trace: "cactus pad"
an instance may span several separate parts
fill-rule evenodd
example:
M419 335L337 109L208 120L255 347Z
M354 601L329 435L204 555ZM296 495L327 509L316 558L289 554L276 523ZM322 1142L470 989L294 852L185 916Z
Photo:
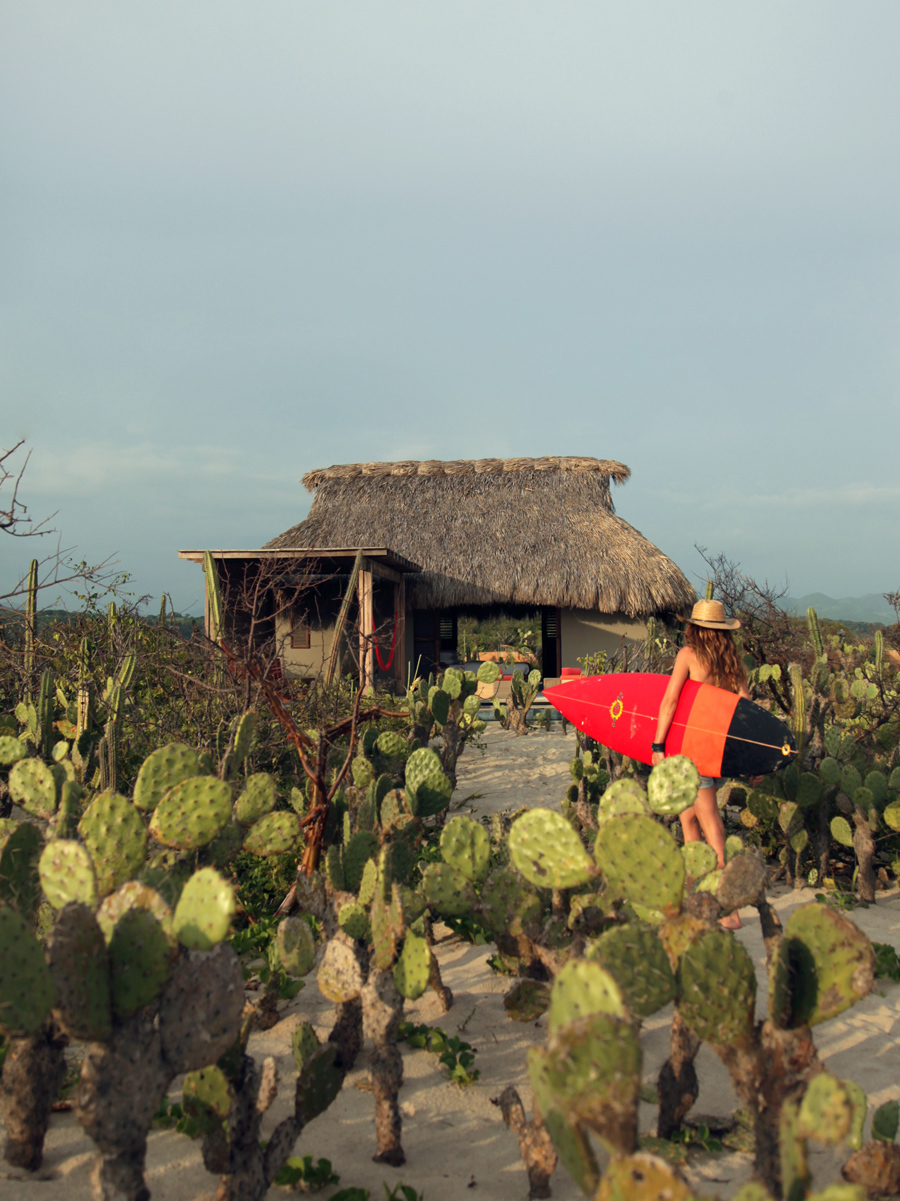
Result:
M405 738L399 733L395 731L385 731L380 734L375 746L379 753L387 758L392 759L402 758L408 749L408 744Z
M486 661L481 663L476 673L476 679L479 683L490 684L498 680L501 674L501 668L494 662Z
M20 760L25 758L27 754L26 746L18 738L11 735L0 735L0 767L10 767Z
M249 710L243 714L238 723L235 735L233 750L234 759L236 763L242 762L250 753L256 732L258 721L256 712Z
M790 995L789 1003L780 1005L783 1024L789 1027L818 1024L839 1014L869 993L874 983L874 954L869 940L849 919L825 906L813 903L796 910L786 925L779 958L784 960L780 968L782 976L786 970Z
M428 906L434 913L456 917L471 913L477 903L475 895L470 883L461 873L447 863L432 863L426 868L422 878L422 891Z
M542 913L540 898L523 880L517 873L504 868L497 868L486 878L481 893L481 904L482 916L488 927L497 934L506 933L514 937L524 935L534 938L541 929Z
M37 758L20 759L10 770L8 786L11 798L26 812L41 819L47 820L51 818L56 810L58 800L57 781L53 769Z
M312 1054L319 1046L319 1041L311 1024L305 1021L300 1021L294 1029L291 1038L291 1046L292 1054L297 1071L301 1072Z
M570 960L561 968L552 985L549 1018L551 1032L582 1018L601 1013L621 1017L626 1013L622 994L614 978L597 963L581 960Z
M315 942L309 924L300 917L287 917L277 926L276 943L279 960L285 971L290 975L298 978L307 975L312 969L315 957Z
M687 948L681 958L678 974L680 997L678 1004L684 1020L699 1037L715 1046L738 1046L749 1037L753 1027L756 983L752 961L743 946L723 930L711 929Z
M611 804L616 801L629 797L641 803L645 812L649 809L647 796L643 789L634 779L624 777L608 785L601 798L601 807Z
M607 1014L594 1014L588 1017L561 1027L550 1035L545 1063L546 1083L561 1110L571 1120L582 1121L614 1147L633 1143L636 1132L636 1113L641 1077L641 1050L636 1032L626 1020Z
M601 935L590 947L587 953L588 960L601 964L617 983L626 1005L632 1014L638 1017L647 1017L674 999L675 993L675 981L667 954L658 935L652 927L633 922L613 927Z
M275 809L277 798L277 787L275 779L266 772L252 774L247 780L243 790L234 805L234 816L236 821L243 825L251 825Z
M729 862L722 872L715 895L723 910L729 912L755 903L765 891L768 875L765 864L760 856L750 853L745 853L737 856Z
M356 892L361 884L366 864L374 859L378 852L379 846L378 839L372 832L360 830L351 835L344 848L343 862L345 889Z
M375 860L368 860L365 864L358 892L358 901L361 906L368 906L374 897L378 879L378 868Z
M717 864L717 856L713 848L703 841L693 841L685 844L680 848L684 858L687 875L697 881L716 868Z
M366 911L362 904L351 902L341 907L338 916L338 923L341 929L351 938L357 941L365 940L369 930L369 923Z
M428 707L436 723L442 726L448 721L452 698L448 691L434 686L429 692Z
M172 926L175 936L182 945L192 950L209 950L226 937L236 909L234 890L231 884L213 868L207 867L195 872L186 883L175 910Z
M83 903L93 909L97 906L99 897L95 870L91 855L84 846L73 840L56 839L46 845L39 861L39 875L45 897L52 907L58 909L71 902Z
M542 888L562 889L584 884L592 877L593 865L578 836L562 815L547 809L532 809L516 820L510 830L509 843L510 856L515 867L531 884Z
M9 908L0 908L0 1032L10 1038L25 1037L34 1033L48 1015L57 998L57 992L41 946L20 915Z
M201 1134L208 1135L221 1126L230 1113L233 1100L232 1089L224 1072L218 1065L211 1065L189 1073L185 1077L183 1084L183 1102L185 1113L198 1124Z
M170 973L173 957L170 942L163 929L148 910L134 908L128 910L117 923L108 946L112 1011L118 1018L125 1018L151 1002L159 995Z
M336 1049L333 1044L327 1043L312 1052L307 1059L297 1081L296 1090L296 1107L297 1115L306 1124L326 1110L340 1091L343 1081L343 1073L335 1064Z
M442 771L438 755L432 749L423 747L413 751L406 762L405 781L405 791L406 801L413 815L421 818L435 815L448 806L452 791L452 784Z
M424 994L429 983L432 953L425 939L409 930L405 936L402 951L393 970L394 984L401 996L414 1001Z
M106 944L102 931L92 911L86 905L68 904L60 911L50 936L48 950L48 963L58 994L56 1009L60 1026L69 1037L85 1041L105 1041L111 1033L110 977Z
M366 788L376 779L376 772L374 767L370 760L363 755L358 755L353 760L351 764L351 771L354 784L360 788Z
M326 998L336 1004L352 1000L360 994L364 981L359 961L351 948L341 942L330 940L317 975L317 982L320 990Z
M632 903L667 913L677 912L680 906L685 874L685 863L678 847L665 828L651 818L630 814L607 823L599 830L595 844L595 856L605 878L610 895L624 898Z
M842 1083L826 1072L821 1072L811 1080L801 1100L798 1117L798 1132L802 1138L812 1138L826 1145L836 1146L843 1141L850 1132L853 1113L851 1102Z
M147 834L143 821L133 805L119 794L106 792L96 797L84 812L78 826L78 834L89 851L94 862L99 893L103 897L131 878L143 864L146 854Z
M225 1055L239 1037L244 999L244 980L240 961L231 947L220 943L211 951L191 951L180 957L162 994L158 1026L163 1052L168 1063L179 1072L197 1070Z
M184 780L201 775L201 768L197 754L191 747L178 743L172 743L159 748L151 753L141 766L134 788L134 804L140 809L146 811L154 809L167 791Z
M570 1121L568 1116L559 1108L555 1095L547 1083L548 1053L545 1047L532 1046L528 1053L528 1072L534 1095L535 1104L566 1170L585 1195L593 1198L600 1178L599 1170L585 1130L577 1120Z
M692 805L696 799L700 786L700 776L693 762L684 755L676 755L665 759L652 770L649 777L647 790L649 803L653 812L661 816L674 816L681 813Z
M849 823L845 817L838 815L831 819L830 826L830 832L835 841L844 846L849 847L853 847L853 832Z
M286 811L277 811L264 816L248 830L243 843L244 850L261 857L268 857L283 854L294 849L300 837L301 829L298 817L294 813Z
M37 827L30 823L0 820L0 903L15 909L24 916L29 917L36 911L41 892L38 864L44 843Z
M483 880L487 874L490 864L490 842L487 832L481 824L467 817L459 816L453 818L445 825L440 837L440 848L443 859L469 880L476 884Z
M644 1152L612 1160L593 1201L687 1201L691 1201L695 1194L673 1168L661 1158Z
M198 776L183 780L168 791L156 806L150 824L150 831L163 845L182 850L194 850L211 842L231 818L232 794L229 784L212 776Z
M172 912L165 900L155 889L137 881L129 881L104 899L97 913L97 920L107 943L111 938L116 925L125 912L133 908L145 909L153 915L167 934L171 934Z

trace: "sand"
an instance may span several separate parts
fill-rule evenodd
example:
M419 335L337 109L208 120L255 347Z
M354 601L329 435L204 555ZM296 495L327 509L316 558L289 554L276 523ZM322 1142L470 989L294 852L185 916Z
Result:
M511 1082L531 1106L524 1060L529 1044L546 1039L546 1021L523 1025L509 1021L501 1004L511 979L491 972L486 962L493 948L462 943L445 927L437 926L437 955L456 1000L448 1014L439 1015L434 993L407 1007L408 1020L438 1025L450 1035L458 1035L477 1048L478 1082L462 1090L450 1082L432 1053L404 1048L403 1143L408 1162L399 1170L371 1163L374 1145L373 1107L363 1055L333 1106L302 1133L294 1154L329 1158L341 1181L318 1194L325 1200L340 1188L366 1188L380 1201L384 1188L403 1180L430 1201L470 1201L474 1197L519 1201L527 1197L527 1183L515 1139L503 1126L499 1111L491 1102ZM557 808L569 782L568 763L574 753L574 734L539 730L520 738L489 725L483 752L469 748L460 761L455 806L476 816L538 804ZM873 1106L900 1094L900 985L879 981L875 992L843 1016L816 1029L816 1041L828 1070L859 1082ZM5 1201L81 1201L90 1197L89 1173L95 1152L70 1112L53 1115L43 1170L34 1176L0 1167L0 1193ZM174 1132L158 1130L150 1134L147 1179L155 1201L197 1201L214 1193L215 1181L203 1169L198 1143ZM274 1028L251 1038L251 1051L258 1059L272 1054L283 1073L279 1096L266 1118L264 1134L287 1113L292 1095L291 1031L299 1020L310 1020L323 1038L331 1026L332 1005L320 995L312 975ZM699 1192L727 1197L749 1176L751 1161L748 1154L731 1152L714 1155L692 1155L688 1171ZM701 1089L695 1113L729 1115L737 1106L727 1074L706 1046L697 1060ZM851 917L874 940L900 946L900 892L880 893L877 906L856 909ZM643 1034L645 1082L654 1082L668 1048L669 1009L646 1022ZM739 936L758 966L760 1013L765 1011L764 952L755 910L745 910ZM778 894L775 902L783 918L814 897L809 889ZM560 1166L552 1179L553 1197L573 1201L583 1196ZM815 1173L823 1182L835 1172L829 1151L813 1155ZM642 1127L650 1132L655 1108L642 1105ZM273 1188L270 1197L287 1196L286 1190Z

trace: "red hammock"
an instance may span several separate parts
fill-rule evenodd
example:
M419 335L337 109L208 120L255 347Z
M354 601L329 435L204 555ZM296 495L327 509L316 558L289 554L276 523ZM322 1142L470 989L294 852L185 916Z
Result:
M381 670L386 672L390 669L395 653L399 614L395 613L390 653L386 664L382 659L381 653L375 635L374 615L372 629L373 641L376 659Z

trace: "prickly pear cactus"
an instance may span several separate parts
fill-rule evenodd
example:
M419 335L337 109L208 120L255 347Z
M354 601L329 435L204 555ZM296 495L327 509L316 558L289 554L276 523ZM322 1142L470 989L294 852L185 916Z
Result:
M279 924L276 934L276 945L280 963L288 974L298 978L307 975L312 969L315 957L315 943L309 924L300 917L287 917Z
M611 896L618 896L647 909L676 914L680 908L685 875L684 858L668 831L651 818L635 815L627 815L604 824L599 830L595 845L595 855Z
M230 819L232 807L232 793L228 783L211 776L186 778L168 790L156 805L150 824L150 832L163 845L182 850L194 850L211 842Z
M649 777L647 791L650 807L657 814L663 816L676 816L692 805L696 799L700 784L700 778L694 763L687 756L676 755L666 759L652 770Z
M874 953L867 937L847 918L826 906L814 903L796 910L785 927L783 939L770 968L770 1009L774 1021L786 1028L818 1024L840 1014L870 992L874 982Z
M71 1037L85 1041L103 1041L109 1038L112 1028L109 964L106 943L101 929L92 911L85 904L67 904L59 913L50 936L47 956L49 968L57 990L56 1016L63 1031Z
M193 874L184 887L175 910L172 925L174 935L182 945L192 950L209 950L226 937L236 910L236 902L232 885L213 868L203 868Z
M157 998L169 977L175 958L175 952L171 941L156 919L146 910L134 908L127 911L116 925L109 943L110 989L112 1012L119 1019L128 1018Z
M99 896L95 867L90 853L81 843L71 840L56 839L46 845L39 862L39 870L41 885L48 903L57 910L72 902L84 904L93 909L97 907Z
M555 978L551 992L549 1019L551 1032L582 1018L601 1013L621 1017L625 1017L625 1007L621 991L614 978L597 963L581 960L572 960L564 965Z
M19 914L8 908L0 908L0 1032L13 1039L33 1034L47 1017L58 996L51 973L45 961L42 948Z
M490 840L483 826L478 822L463 816L456 816L445 825L441 834L440 847L443 859L473 883L480 883L488 873L491 853Z
M598 963L616 980L628 1009L637 1017L647 1017L675 998L676 986L669 960L658 935L652 927L637 923L628 923L612 927L591 944L587 953L589 959Z
M687 1024L701 1038L717 1046L739 1046L748 1040L753 1029L756 983L752 961L744 948L731 934L719 929L711 929L687 948L681 958L678 974L679 1010Z
M234 805L234 818L240 825L250 826L274 810L277 800L277 787L275 779L267 773L261 772L252 775L247 779L243 789Z
M151 753L142 765L135 784L134 803L140 810L149 811L154 809L167 791L184 780L201 775L202 771L197 754L193 749L183 744L173 743L159 748Z
M24 916L31 916L36 910L40 896L40 882L38 872L38 863L43 847L43 842L38 828L33 824L0 818L0 903L15 909Z
M261 857L269 857L283 854L294 849L300 838L301 830L299 818L293 813L285 811L277 811L265 815L251 826L244 839L243 846L245 850Z
M52 768L38 759L30 758L17 761L10 771L8 787L11 798L26 812L41 819L48 820L53 817L57 807L58 799L57 779Z
M407 931L403 941L403 948L393 969L393 978L396 989L402 996L410 1000L415 1000L423 995L429 983L432 953L425 939L411 931Z
M130 879L143 865L146 853L147 832L138 812L126 798L114 793L102 793L94 799L84 812L78 826L78 834L90 853L96 871L98 891L102 897Z
M530 883L538 887L563 889L585 884L592 876L595 867L575 831L562 815L546 809L532 809L518 818L511 828L509 839L509 853L515 867Z

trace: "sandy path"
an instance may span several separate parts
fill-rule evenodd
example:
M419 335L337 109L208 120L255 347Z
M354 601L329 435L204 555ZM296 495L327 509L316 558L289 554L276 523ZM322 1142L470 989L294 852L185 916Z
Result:
M456 996L451 1012L439 1016L433 993L406 1007L409 1020L430 1022L476 1046L480 1081L464 1090L450 1084L433 1054L404 1049L403 1141L408 1163L399 1171L371 1163L374 1141L372 1097L357 1085L367 1083L365 1059L360 1061L334 1105L302 1134L294 1153L330 1158L341 1182L318 1195L327 1200L337 1188L363 1187L381 1201L383 1183L406 1182L432 1201L470 1201L474 1197L522 1201L528 1190L516 1143L491 1102L508 1082L516 1084L530 1105L524 1060L529 1042L546 1038L545 1022L522 1026L508 1020L501 1004L510 981L485 966L491 949L462 943L439 926L444 935L436 948L445 978ZM521 739L489 725L485 754L469 749L460 762L458 785L459 811L480 814L541 804L557 808L569 782L568 763L574 752L574 735L537 731ZM874 1106L899 1094L900 1080L900 985L879 983L879 989L847 1014L817 1030L817 1042L828 1069L861 1083ZM58 1114L51 1124L44 1170L35 1178L0 1170L3 1201L87 1201L93 1150L71 1114ZM156 1131L149 1136L148 1181L155 1201L197 1201L214 1193L215 1183L203 1169L198 1144L170 1131ZM266 1131L287 1112L292 1092L291 1032L298 1019L311 1020L322 1037L329 1031L332 1009L310 977L305 989L288 1005L278 1026L251 1039L251 1052L259 1058L272 1054L284 1072L281 1092L267 1118ZM733 1153L694 1159L690 1172L702 1192L727 1196L749 1175L750 1156ZM703 1114L730 1114L736 1105L728 1077L706 1046L699 1059L701 1092L696 1109ZM852 917L873 939L900 946L900 894L895 890L869 909L857 909ZM670 1012L664 1011L647 1023L643 1036L645 1081L653 1082L666 1053ZM757 964L764 1009L765 980L763 947L755 911L746 911L740 938ZM582 1195L560 1168L553 1178L553 1196L561 1201L577 1201ZM775 902L783 915L813 898L810 891L783 894ZM828 1153L813 1158L820 1171L829 1172ZM655 1110L643 1105L642 1121L648 1130ZM285 1196L284 1190L271 1189L270 1197Z

